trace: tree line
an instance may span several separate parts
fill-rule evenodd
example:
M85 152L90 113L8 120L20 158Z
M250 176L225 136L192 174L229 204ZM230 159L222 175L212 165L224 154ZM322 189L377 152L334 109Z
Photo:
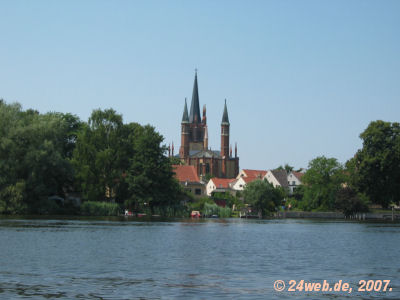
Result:
M76 195L86 202L83 210L90 212L97 207L101 212L114 211L117 206L97 202L113 203L137 211L147 211L152 214L175 215L192 207L182 204L187 197L173 175L171 163L176 163L166 156L167 147L162 144L163 138L152 126L135 123L124 123L122 116L111 109L93 111L88 121L84 122L73 114L52 112L41 114L33 109L23 110L19 103L8 104L0 99L0 214L52 213L65 212L75 212L73 208L55 201L66 199L68 195ZM342 210L346 215L367 210L370 203L378 204L385 208L400 201L400 124L374 120L360 135L364 146L343 165L334 158L318 157L311 161L302 179L303 185L295 189L294 194L290 196L284 189L276 188L266 182L250 182L243 193L244 201L267 215L283 205L302 210ZM278 168L289 172L295 169L287 164ZM240 206L240 200L228 198L228 202Z
M88 122L83 122L76 115L52 112L43 114L31 109L23 110L19 103L8 104L0 100L0 214L57 213L60 207L54 199L66 199L68 195L78 195L85 201L98 201L113 202L125 207L138 210L145 209L152 213L173 213L176 209L180 209L183 192L178 182L174 179L170 161L165 155L167 149L162 143L164 138L150 125L143 126L137 123L124 124L122 116L111 109L93 111Z
M328 158L324 156L317 157L310 162L307 170L301 179L303 184L295 189L292 195L281 189L277 189L267 182L251 182L244 191L244 200L267 214L275 211L282 205L289 206L295 209L309 211L341 211L348 216L358 212L364 212L368 210L370 204L376 204L386 208L392 205L399 205L400 199L400 124L396 122L386 122L380 120L371 122L368 126L360 135L364 145L345 164L341 164L336 158ZM288 172L293 171L293 167L287 164L277 169L284 169Z

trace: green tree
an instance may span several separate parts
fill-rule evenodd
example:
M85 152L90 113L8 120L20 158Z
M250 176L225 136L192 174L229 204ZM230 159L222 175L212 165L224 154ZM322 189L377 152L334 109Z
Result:
M184 165L184 161L183 163L180 158L171 156L170 158L169 156L169 158L171 165Z
M93 111L91 116L87 125L83 126L81 131L77 135L77 140L72 161L76 171L76 180L78 188L82 193L85 200L96 201L104 200L109 201L118 197L118 193L120 186L124 181L125 172L128 167L129 159L133 154L133 134L128 129L135 130L135 127L141 127L132 125L124 126L122 116L118 114L112 109L98 110Z
M359 135L363 142L363 148L357 151L356 155L347 162L346 166L350 174L351 182L352 186L361 192L363 192L370 198L372 202L379 204L386 208L392 202L400 202L400 124L381 121L375 121L370 123L364 132Z
M345 187L338 190L336 195L335 204L336 209L342 211L345 215L347 217L359 212L368 212L368 201L367 197L363 195L358 193L353 189L349 187Z
M63 117L66 115L54 113L40 114L36 111L32 110L23 111L19 104L6 104L3 100L0 104L0 191L3 210L9 213L20 213L24 210L33 213L40 211L40 206L49 196L56 195L63 197L66 189L72 182L73 176L73 171L66 153L67 148L71 149L74 145L67 138L70 133L68 121Z
M284 193L282 189L274 188L274 186L270 183L265 180L255 180L247 184L243 192L244 200L245 203L250 205L263 215L267 215L272 212L276 211L277 207L281 205L284 198Z
M165 212L167 208L174 208L179 206L181 198L183 194L180 186L178 182L173 176L172 166L169 159L165 154L167 150L166 146L162 146L163 138L160 134L155 131L154 127L147 125L135 131L134 142L134 155L131 160L126 179L129 186L129 191L131 192L131 196L127 204L136 209L141 209L148 207L153 214L156 207L161 210L161 213Z
M278 170L286 170L287 173L289 173L294 170L294 167L289 165L289 164L286 163L284 166L280 165L277 169Z
M334 158L327 158L322 156L314 159L309 163L309 167L302 179L304 187L303 207L308 210L318 209L321 210L331 210L335 208L335 202L336 194L346 180L342 165Z

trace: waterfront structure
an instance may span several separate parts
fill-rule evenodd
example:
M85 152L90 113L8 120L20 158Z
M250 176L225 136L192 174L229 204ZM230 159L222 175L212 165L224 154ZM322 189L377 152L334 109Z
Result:
M177 179L184 189L184 190L189 192L198 197L205 196L205 185L203 181L201 181L194 167L195 166L181 165L172 165L173 171L175 174L175 178Z
M202 119L200 116L200 111L197 70L195 76L191 103L190 108L190 114L188 111L186 99L185 101L181 125L181 145L179 151L179 157L184 164L194 167L198 176L202 178L207 175L222 178L235 178L239 170L239 158L237 155L237 146L235 143L235 153L232 157L232 147L230 144L230 125L226 100L224 106L221 124L221 140L220 151L211 150L208 144L208 132L206 112L206 105L203 106Z

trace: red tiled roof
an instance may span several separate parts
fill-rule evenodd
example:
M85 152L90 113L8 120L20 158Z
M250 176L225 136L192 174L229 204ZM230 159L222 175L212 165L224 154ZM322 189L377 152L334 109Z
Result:
M267 171L265 170L255 170L247 169L243 169L244 173L248 176L246 177L254 177L263 178L267 173Z
M198 182L200 181L195 169L194 166L180 165L172 165L173 170L175 173L175 178L176 178L181 182L187 182L185 181L192 182Z
M261 178L259 177L242 177L243 181L244 180L246 184L251 182L255 180L263 180L262 176Z
M293 175L296 176L301 182L301 179L304 174L305 173L292 171Z
M235 181L235 178L231 179L219 178L213 178L211 179L216 187L217 188L229 188L229 183Z

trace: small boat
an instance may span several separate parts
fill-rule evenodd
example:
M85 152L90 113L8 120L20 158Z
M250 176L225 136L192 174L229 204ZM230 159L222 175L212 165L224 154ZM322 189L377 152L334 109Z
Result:
M190 216L193 218L200 218L201 216L200 212L198 211L192 211Z

